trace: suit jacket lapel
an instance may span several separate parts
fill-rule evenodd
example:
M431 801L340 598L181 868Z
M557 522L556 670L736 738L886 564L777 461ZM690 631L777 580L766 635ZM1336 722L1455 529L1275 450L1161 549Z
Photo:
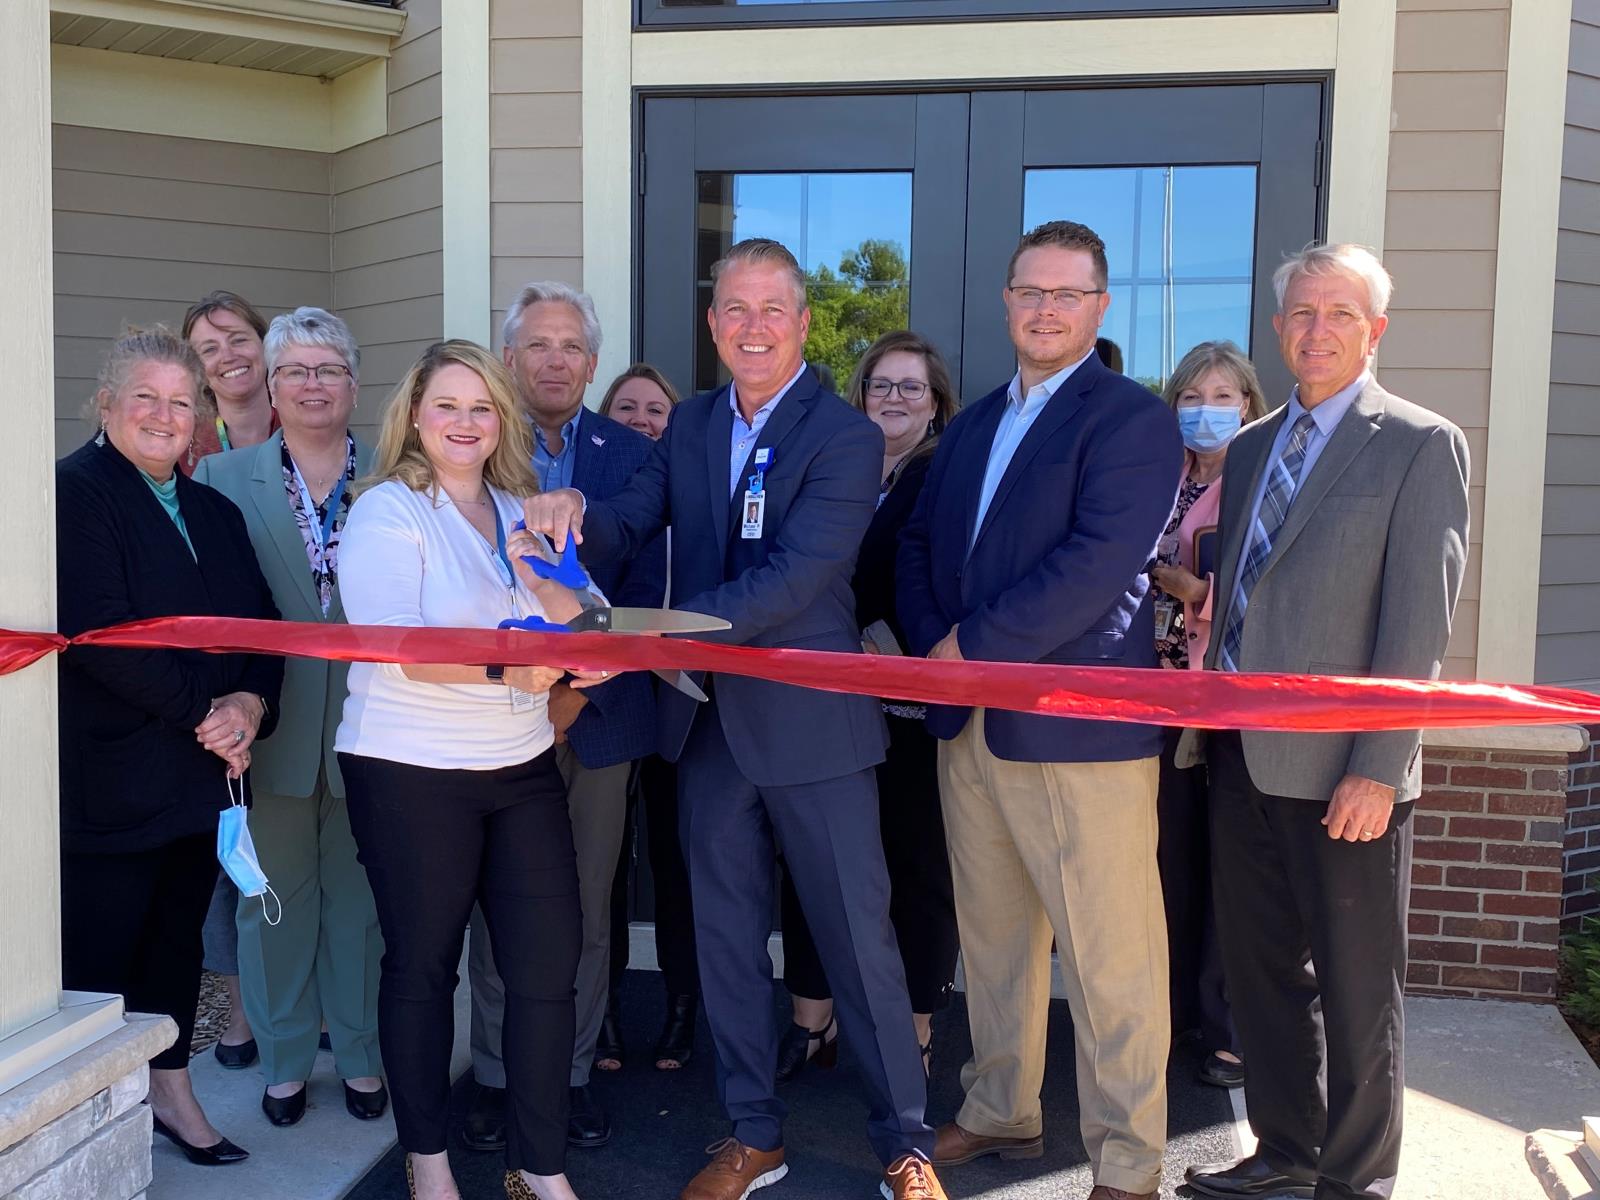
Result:
M966 471L965 487L962 493L963 549L975 545L974 524L989 452L1007 403L1006 388L1002 389L979 402L984 408L974 416L974 426L969 437L970 451L959 459L960 468Z
M1357 398L1335 428L1326 446L1296 493L1283 523L1273 541L1272 552L1263 568L1263 575L1283 555L1314 514L1318 504L1378 429L1377 420L1384 410L1386 393L1373 381Z
M1049 399L1016 448L998 485L984 516L983 524L972 541L974 548L994 522L1007 497L1040 449L1081 408L1098 372L1094 369L1098 362L1092 357L1070 375ZM979 471L979 490L981 494L983 469ZM977 499L975 495L972 510L975 516ZM992 451L993 439L992 434L988 445ZM1002 398L1002 409L1009 400Z
M574 446L573 451L574 458L571 486L587 494L587 490L592 484L597 449L590 441L590 417L588 408L580 408L573 431Z
M728 466L731 447L732 415L728 400L728 389L724 386L712 395L706 429L707 472L712 524L716 546L725 547L729 528Z
M304 604L306 616L301 619L321 620L323 616L320 601L312 585L311 572L304 542L286 495L282 471L282 435L281 430L259 446L254 459L251 486L251 497L281 559L285 570Z

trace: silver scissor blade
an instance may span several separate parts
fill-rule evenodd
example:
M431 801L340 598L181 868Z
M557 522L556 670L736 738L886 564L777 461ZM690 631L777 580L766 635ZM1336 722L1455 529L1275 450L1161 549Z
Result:
M703 703L708 702L708 696L697 686L686 672L679 670L656 669L652 673L669 685L698 702Z
M693 633L719 631L731 628L731 623L721 618L681 610L627 607L592 607L566 623L574 631L608 631L622 633Z

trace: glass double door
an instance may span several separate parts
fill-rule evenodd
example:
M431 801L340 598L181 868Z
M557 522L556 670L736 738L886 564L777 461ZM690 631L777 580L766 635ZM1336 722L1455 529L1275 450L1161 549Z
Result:
M642 100L641 243L635 291L640 356L664 370L687 395L725 379L705 325L712 263L734 242L753 235L777 238L794 250L807 274L813 318L806 357L831 372L840 391L863 350L881 333L909 326L931 339L947 356L964 398L978 397L1004 381L1015 368L1001 298L1007 262L1022 231L1050 219L1073 219L1093 227L1107 242L1112 302L1102 334L1118 345L1126 373L1158 389L1187 348L1204 339L1229 338L1253 353L1272 401L1283 396L1288 383L1272 338L1271 272L1282 258L1320 233L1324 103L1322 82L1286 82L854 95L647 97Z

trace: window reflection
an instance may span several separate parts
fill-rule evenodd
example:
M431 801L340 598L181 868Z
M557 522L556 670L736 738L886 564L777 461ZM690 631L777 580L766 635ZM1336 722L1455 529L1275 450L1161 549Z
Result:
M710 267L733 243L753 236L778 239L795 254L806 274L812 317L806 360L833 373L835 389L842 389L861 354L880 334L908 326L911 229L911 176L909 172L831 172L823 173L702 173L698 175L697 312L704 313L711 303ZM694 387L704 391L727 381L704 321L698 323Z
M1070 219L1089 225L1106 241L1112 301L1101 333L1123 348L1126 373L1154 389L1160 389L1178 360L1198 341L1225 338L1249 347L1256 216L1256 168L1252 166L1189 166L1175 167L1038 169L1026 171L1023 228L1030 229L1049 220Z

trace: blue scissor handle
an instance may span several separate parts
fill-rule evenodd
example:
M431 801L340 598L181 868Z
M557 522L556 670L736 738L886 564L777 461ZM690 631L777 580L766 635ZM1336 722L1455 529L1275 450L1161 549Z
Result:
M530 616L522 618L508 618L500 622L497 628L501 630L515 629L536 632L557 632L562 633L573 632L570 628L563 624L551 622L537 616Z
M588 589L590 585L589 577L578 561L575 541L569 536L559 564L552 565L538 556L522 556L522 560L540 579L553 580L567 587L580 592ZM526 528L525 522L519 519L513 527L514 531L520 531Z

